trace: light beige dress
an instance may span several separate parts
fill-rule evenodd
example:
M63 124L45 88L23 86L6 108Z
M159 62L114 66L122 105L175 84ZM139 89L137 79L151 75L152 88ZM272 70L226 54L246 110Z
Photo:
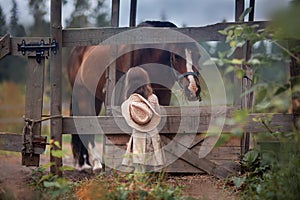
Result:
M137 130L133 129L132 134L128 143L127 149L123 159L122 164L126 166L135 166L135 164L147 165L157 167L164 165L164 157L161 142L160 136L157 128L156 128L148 132L141 132ZM156 112L160 114L160 109L158 99L156 95L152 94L148 99L149 102Z

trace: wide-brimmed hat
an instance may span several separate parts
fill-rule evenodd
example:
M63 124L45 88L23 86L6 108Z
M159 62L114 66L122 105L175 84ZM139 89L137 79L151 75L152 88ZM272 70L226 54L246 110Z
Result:
M152 130L158 126L160 122L161 117L160 116L145 98L138 94L132 94L127 100L122 103L121 108L122 114L126 121L129 126L139 131L143 132L147 132Z

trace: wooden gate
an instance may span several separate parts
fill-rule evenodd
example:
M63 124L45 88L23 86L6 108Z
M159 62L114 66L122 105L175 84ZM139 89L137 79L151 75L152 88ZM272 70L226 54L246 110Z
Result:
M106 39L124 31L133 30L135 27L123 28L117 28L119 16L119 0L112 0L112 28L76 29L63 29L61 25L61 0L51 0L51 37L31 38L23 38L4 36L0 42L0 59L8 54L21 56L26 55L29 62L27 71L25 121L24 135L4 133L0 134L0 149L22 152L22 164L29 166L39 166L39 156L43 151L47 142L46 138L41 135L41 122L44 118L42 113L44 81L43 77L45 56L41 56L37 59L36 51L29 51L29 48L22 51L20 46L27 44L34 44L39 47L42 41L47 42L48 48L44 50L50 53L50 66L51 106L50 117L45 119L51 120L51 139L62 144L62 134L77 134L76 122L81 122L80 132L91 133L98 133L97 127L91 122L96 119L103 130L100 134L106 135L104 160L108 166L119 166L122 158L122 153L128 141L129 136L120 129L118 124L125 124L124 118L112 116L111 109L116 109L109 105L115 82L115 66L110 66L107 72L108 76L106 110L106 116L92 117L76 117L62 116L61 111L62 107L61 64L62 47L98 45ZM161 132L165 144L174 143L164 151L168 159L175 160L167 168L167 172L194 173L205 172L221 178L236 172L237 168L235 163L239 161L241 155L247 151L249 144L249 133L267 132L266 128L262 123L251 120L255 117L261 117L268 114L249 114L248 123L235 125L225 124L222 130L222 134L229 133L233 128L242 127L246 133L244 138L233 138L221 146L214 148L206 157L199 156L200 148L211 148L210 143L205 142L204 135L199 133L206 133L211 120L216 120L211 117L213 113L210 108L199 107L201 115L193 115L193 107L180 108L166 107L167 115L162 117L167 120ZM225 41L225 36L218 33L218 31L236 23L219 23L203 27L190 27L174 29L198 41ZM292 131L293 115L288 114L272 113L270 126L273 131ZM226 114L226 118L231 118L233 110L247 108L247 97L242 100L238 97L233 107L221 106L213 110ZM59 168L62 164L62 159L51 156L50 160L56 164L50 168L52 172L61 175ZM244 9L244 0L236 0L236 21ZM135 13L136 1L132 0L132 7L130 24L135 26ZM235 79L235 84L240 86L240 95L246 88L242 88L246 80ZM132 43L137 41L128 41L128 38L120 39L117 44ZM248 24L257 24L261 27L265 26L265 22L244 22ZM198 133L192 135L188 131L195 127ZM183 120L185 126L180 130L176 129ZM161 43L159 37L152 43ZM170 42L176 42L176 38L169 38ZM148 40L146 38L140 38L139 42ZM61 148L54 145L52 150ZM110 159L105 158L105 155L111 155ZM238 57L242 50L237 50Z

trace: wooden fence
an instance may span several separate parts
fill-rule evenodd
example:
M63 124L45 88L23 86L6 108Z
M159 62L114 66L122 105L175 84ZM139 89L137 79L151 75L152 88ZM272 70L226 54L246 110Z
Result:
M106 161L109 166L119 166L122 156L116 148L124 149L129 136L120 129L118 123L126 126L123 117L111 116L112 105L106 104L107 116L90 117L62 116L61 109L62 105L61 98L62 89L61 82L61 51L62 47L97 45L116 34L126 31L135 29L134 27L124 28L117 28L119 13L119 0L113 0L112 13L112 28L66 29L62 29L61 22L61 0L51 0L51 37L40 37L36 38L28 37L11 37L7 35L0 40L0 59L8 54L23 56L22 52L18 51L18 46L23 40L27 43L38 43L42 40L51 43L54 38L58 48L49 50L50 54L50 63L51 107L50 111L51 129L51 138L62 144L62 134L76 134L79 130L80 133L105 134L107 139L104 151L108 154L112 155L111 159ZM193 115L193 107L180 108L183 113L176 108L166 108L168 114L162 117L167 121L161 131L163 141L167 144L174 140L174 133L179 132L180 139L176 139L174 145L166 150L167 157L176 161L167 167L168 172L187 172L191 173L206 172L220 178L236 172L235 161L239 161L241 155L247 150L249 143L248 136L241 138L233 138L221 146L212 150L210 154L203 158L199 158L199 149L205 146L203 133L207 132L211 120L216 120L210 108L200 107L200 115ZM27 121L27 126L24 130L25 138L20 134L4 133L0 134L0 149L22 152L22 165L33 166L39 165L39 156L46 144L45 138L41 134L41 124L43 103L44 73L44 64L45 58L41 57L40 63L36 61L36 52L25 52L29 62L27 72L25 118L35 120L35 124L32 128L32 121ZM245 132L254 134L270 130L284 132L293 130L294 115L277 113L252 113L245 124L225 124L222 130L222 134L226 134L236 127L242 128ZM220 23L203 27L174 28L175 30L192 38L197 41L225 41L225 36L218 33L218 31L236 23L257 24L261 28L265 27L266 22L236 22L232 23ZM225 114L226 118L231 118L234 110L244 108L247 103L247 99L238 99L233 107L221 106L217 108L218 112ZM107 89L107 101L111 98L115 82L115 69L112 65L108 70L109 78ZM132 44L149 42L149 38L141 38L133 40L129 38L121 38L114 44ZM55 162L51 169L52 172L61 175L59 168L62 164L62 159L51 156L50 161ZM244 0L236 0L236 17L244 11ZM199 134L193 135L193 140L188 145L184 142L189 135L189 130L196 129ZM252 119L266 116L270 117L270 123L267 127L262 123ZM179 38L165 37L163 42L177 42ZM162 38L151 38L151 43L161 43ZM235 83L241 86L240 95L242 92L242 80L235 79ZM96 120L103 130L101 132L93 122ZM81 123L80 127L76 127L76 123ZM180 123L185 124L178 129ZM136 24L132 20L130 24ZM157 29L158 35L161 30ZM241 53L237 51L237 55Z

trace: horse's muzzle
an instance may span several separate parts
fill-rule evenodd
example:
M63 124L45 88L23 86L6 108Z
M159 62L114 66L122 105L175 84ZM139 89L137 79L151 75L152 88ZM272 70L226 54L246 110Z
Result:
M192 93L188 88L187 86L185 89L185 96L186 96L188 101L202 101L202 99L200 95L201 93L201 88L198 84L197 86L197 91L196 93Z

